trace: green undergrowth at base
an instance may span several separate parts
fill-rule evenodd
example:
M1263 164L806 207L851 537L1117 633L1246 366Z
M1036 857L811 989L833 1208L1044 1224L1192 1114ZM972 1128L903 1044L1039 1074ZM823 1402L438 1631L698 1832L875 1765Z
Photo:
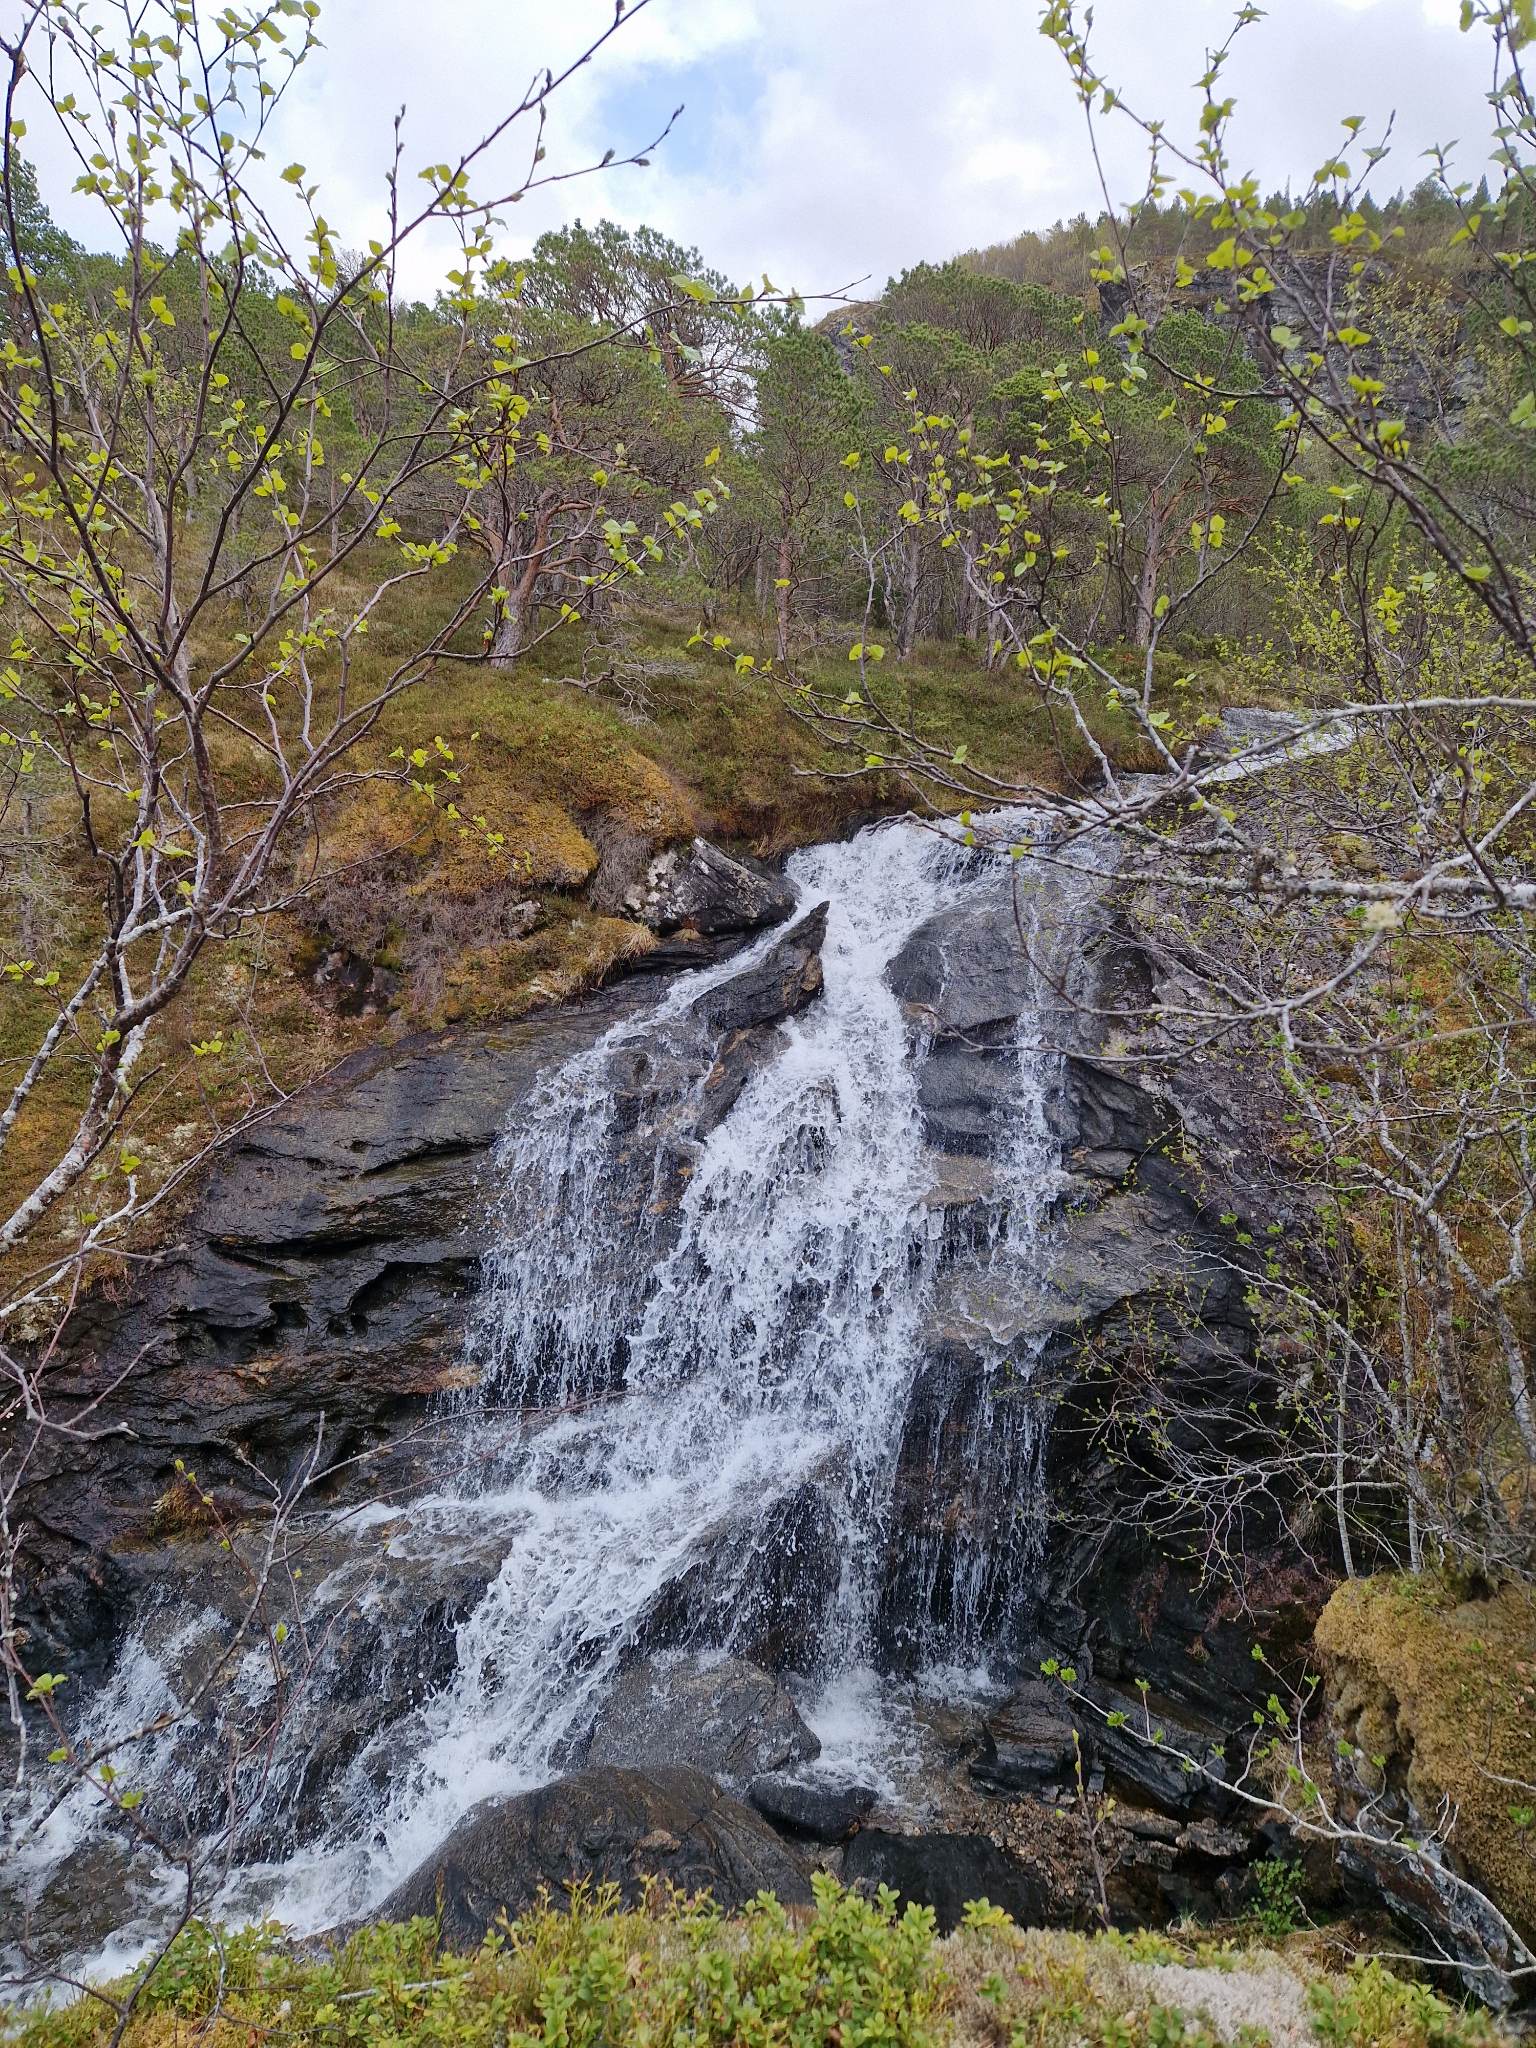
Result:
M929 1909L900 1905L887 1890L871 1901L818 1875L813 1909L792 1911L763 1898L734 1920L658 1885L637 1910L622 1910L613 1889L576 1893L568 1911L534 1911L463 1956L441 1950L432 1921L365 1928L333 1952L303 1952L273 1928L228 1934L192 1925L139 1990L123 2038L124 2048L173 2048L173 2044L326 2044L326 2048L984 2048L1293 2048L1489 2048L1501 2038L1491 2024L1368 1962L1339 1977L1308 1976L1272 1951L1158 1937L1024 1932L984 1902L968 1910L964 1928L940 1940ZM19 2025L14 2048L107 2048L134 1980L113 1987L113 2004L93 1997Z

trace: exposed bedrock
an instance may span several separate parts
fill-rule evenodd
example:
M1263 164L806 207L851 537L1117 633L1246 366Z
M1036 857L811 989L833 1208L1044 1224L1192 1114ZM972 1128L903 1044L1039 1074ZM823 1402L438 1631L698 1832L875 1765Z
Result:
M479 1262L494 1223L486 1171L490 1151L544 1077L623 1020L642 1020L658 1003L656 982L629 982L506 1026L415 1039L358 1054L222 1152L171 1239L129 1294L90 1301L71 1324L69 1353L50 1370L50 1396L61 1409L97 1401L89 1434L47 1437L31 1460L20 1502L28 1625L41 1660L87 1677L118 1638L157 1543L199 1533L209 1521L185 1472L230 1516L269 1507L273 1492L312 1461L324 1477L309 1496L315 1506L381 1487L381 1453L397 1490L431 1463L438 1430L466 1378L465 1333ZM641 1216L653 1202L657 1150L673 1168L719 1119L774 1042L777 1025L817 996L824 913L812 910L762 955L700 999L701 1016L622 1053L620 1146L611 1196ZM636 1230L635 1258L655 1257L658 1233Z
M811 1855L933 1903L947 1924L981 1892L1029 1917L1077 1917L1095 1910L1080 1857L1051 1816L1082 1780L1117 1797L1125 1839L1112 1907L1126 1919L1221 1903L1221 1885L1270 1846L1219 1794L1114 1724L1148 1699L1181 1748L1207 1755L1247 1724L1267 1680L1251 1652L1300 1653L1330 1585L1325 1544L1311 1557L1268 1504L1245 1516L1245 1598L1224 1594L1151 1525L1146 1502L1168 1458L1216 1439L1238 1454L1277 1396L1249 1311L1245 1237L1275 1221L1304 1246L1306 1205L1270 1164L1280 1112L1261 1074L1233 1055L1166 1072L1130 1057L1125 1023L1153 1004L1159 976L1106 879L1061 886L1046 869L1029 893L989 873L913 932L886 971L909 1032L921 1142L922 1280L919 1338L876 1579L874 1651L889 1674L919 1669L944 1646L1009 1667L1017 1689L965 1724L920 1827L887 1811L864 1785L815 1780L804 1685L839 1584L837 1456L759 1509L722 1514L625 1636L618 1690L571 1735L573 1777L471 1814L381 1911L432 1910L440 1883L455 1940L582 1874L636 1888L647 1873L736 1902L765 1886L801 1899ZM761 928L739 963L697 985L652 973L510 1026L413 1040L357 1056L228 1148L132 1295L90 1303L54 1385L60 1402L101 1399L90 1438L52 1440L30 1469L24 1500L27 1619L38 1663L72 1672L83 1695L128 1626L210 1574L215 1544L199 1494L239 1518L316 1459L315 1504L413 1496L452 1438L476 1364L466 1341L482 1257L497 1227L491 1152L555 1069L625 1023L604 1072L613 1105L603 1183L618 1283L636 1297L677 1236L681 1206L706 1140L822 1002L827 909L810 896L787 908L764 877L727 875L697 850L646 882L659 926ZM260 1848L291 1847L311 1805L351 1815L424 1704L456 1681L455 1631L498 1569L495 1535L376 1555L354 1594L340 1555L326 1580L336 1616L315 1652L313 1702ZM1019 1188L1014 1115L1024 1017L1051 1055L1038 1092L1058 1164ZM1119 1394L1152 1373L1163 1398L1159 1424L1127 1459L1104 1427ZM1037 1210L1041 1257L1003 1278L988 1249L1021 1206ZM1074 1706L1039 1676L1048 1657L1073 1663L1085 1698ZM728 1642L734 1665L698 1661Z

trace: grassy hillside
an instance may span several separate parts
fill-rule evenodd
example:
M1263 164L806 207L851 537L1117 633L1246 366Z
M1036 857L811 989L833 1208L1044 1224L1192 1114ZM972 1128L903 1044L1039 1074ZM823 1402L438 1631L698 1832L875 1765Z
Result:
M511 672L446 661L387 707L350 762L359 781L307 822L290 855L291 903L210 947L185 995L157 1023L120 1138L83 1197L60 1211L27 1249L29 1265L116 1201L127 1160L149 1189L169 1189L218 1137L381 1034L508 1018L597 984L653 941L624 909L622 894L656 848L698 832L769 859L915 801L915 791L891 774L862 772L862 751L840 755L799 719L777 677L735 667L738 650L767 661L758 626L727 622L731 648L689 647L691 620L653 610L590 642L574 626L550 638ZM972 765L1060 786L1093 773L1090 751L1046 712L1012 666L987 673L969 648L928 646L875 681L894 711L939 743L967 742ZM70 791L38 788L39 818L57 809L56 854L5 905L4 955L58 970L65 986L94 943L101 878L69 832ZM0 1204L14 1201L56 1155L89 1082L90 1060L59 1063L26 1107L0 1162ZM29 969L0 989L0 1079L17 1075L52 1013L51 993L33 986ZM377 681L422 640L409 588L374 617L366 662ZM1192 719L1227 687L1219 666L1161 658L1158 689L1180 718ZM1098 737L1126 766L1147 766L1124 717L1093 693L1083 704ZM824 689L847 689L849 635L830 633L801 671ZM225 738L221 765L236 789L262 771Z

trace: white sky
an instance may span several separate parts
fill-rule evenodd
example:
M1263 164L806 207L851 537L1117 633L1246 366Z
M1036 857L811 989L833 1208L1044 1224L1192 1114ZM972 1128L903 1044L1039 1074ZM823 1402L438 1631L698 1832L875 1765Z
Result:
M508 247L521 248L542 228L574 216L655 224L737 279L767 270L779 284L819 293L982 244L1096 205L1098 192L1082 118L1058 56L1036 33L1036 0L653 0L555 102L547 168L564 167L647 143L680 99L687 110L650 169L613 171L532 197L509 215ZM448 154L503 113L538 67L570 59L612 16L609 0L325 0L321 38L284 113L272 170L297 157L320 182L323 211L353 245L377 227L394 109L407 106L406 161L412 171ZM1237 155L1268 184L1302 183L1340 140L1340 116L1398 117L1393 157L1375 179L1379 195L1418 179L1429 142L1459 140L1474 176L1487 150L1487 42L1457 32L1458 0L1269 0L1268 19L1243 34L1227 86L1239 97ZM1187 124L1205 48L1230 21L1233 0L1097 0L1101 69L1141 106ZM37 100L27 109L28 138L56 216L89 243L106 241L85 203L67 192L72 176ZM1104 123L1107 165L1117 197L1140 190L1142 157L1123 123ZM406 282L429 291L447 254L444 245L417 252Z

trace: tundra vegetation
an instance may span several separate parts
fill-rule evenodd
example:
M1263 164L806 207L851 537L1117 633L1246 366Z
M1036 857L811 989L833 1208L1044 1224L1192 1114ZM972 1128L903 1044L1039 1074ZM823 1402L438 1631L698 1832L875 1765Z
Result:
M552 180L560 78L545 73L454 161L418 167L398 122L379 238L345 247L304 166L267 156L284 90L317 43L315 0L227 7L36 0L6 45L0 354L0 1658L13 1726L68 1680L34 1667L18 1622L14 1498L45 1434L91 1432L92 1410L54 1398L49 1372L84 1296L126 1284L209 1154L359 1042L408 1027L511 1015L593 984L654 940L598 883L615 839L656 847L704 828L772 855L875 811L911 807L966 840L1011 805L1037 820L1015 857L1115 866L1174 995L1115 1022L1138 1069L1224 1052L1260 1066L1283 1096L1276 1161L1311 1190L1309 1279L1264 1224L1236 1218L1235 1253L1275 1363L1278 1423L1260 1442L1193 1429L1149 1360L1106 1407L1105 1440L1142 1467L1163 1535L1240 1590L1249 1517L1270 1503L1358 1589L1361 1631L1408 1603L1393 1653L1433 1677L1436 1618L1458 1590L1494 1594L1528 1621L1536 1564L1534 913L1536 909L1536 129L1530 0L1468 0L1463 20L1495 64L1487 170L1396 189L1385 138L1344 117L1337 155L1268 195L1243 170L1241 113L1223 86L1233 40L1267 32L1249 6L1211 57L1189 139L1100 75L1085 12L1052 0L1040 21L1091 121L1135 124L1149 153L1139 202L902 274L870 301L735 284L657 233L578 223L520 246L515 203ZM931 1926L825 1892L807 1928L762 1913L731 1929L700 1909L542 1917L451 1965L421 1929L370 1932L323 1965L189 1930L117 2006L36 2023L36 2040L158 2039L176 2019L331 2038L361 2029L587 2039L644 2027L646 2039L819 2039L835 1949L837 2023L866 2039L1199 2040L1150 1993L1104 2017L1104 1986L1145 1961L1108 1943L1001 1953L977 1979L980 1925L937 1949ZM1445 1754L1441 1791L1500 1846L1500 1909L1532 1921L1530 1665L1512 1621L1487 1689L1497 1769ZM1308 2021L1326 2041L1481 2039L1425 1995L1366 1970L1315 1991ZM1319 1787L1304 1706L1277 1695L1242 1784L1329 1840L1350 1832ZM57 228L26 156L29 123L65 137L100 229L89 248ZM124 1759L71 1752L63 1734L46 1767L84 1777L130 1818L143 1798ZM402 258L445 227L459 250L433 300L404 291ZM1290 715L1250 728L1235 768L1220 714L1234 704ZM1453 1753L1454 1708L1429 1703L1425 1747ZM1251 769L1288 764L1279 803ZM255 1584L248 1626L275 1631Z

